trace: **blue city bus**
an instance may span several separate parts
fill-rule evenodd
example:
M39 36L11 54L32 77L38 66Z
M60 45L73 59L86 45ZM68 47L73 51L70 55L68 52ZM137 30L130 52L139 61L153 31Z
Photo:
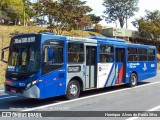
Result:
M5 82L5 93L13 95L22 96L26 97L31 98L43 99L52 97L65 95L69 99L74 99L78 97L81 91L96 89L123 84L127 84L131 87L137 86L137 83L148 78L156 76L157 72L157 68L156 47L154 46L138 44L132 44L128 43L124 40L113 38L99 37L95 36L84 38L55 35L51 33L31 33L29 34L20 34L15 36L11 38L10 46L2 49L2 56L1 60L8 63L6 71ZM4 54L6 49L9 49L9 54L8 61L4 61Z

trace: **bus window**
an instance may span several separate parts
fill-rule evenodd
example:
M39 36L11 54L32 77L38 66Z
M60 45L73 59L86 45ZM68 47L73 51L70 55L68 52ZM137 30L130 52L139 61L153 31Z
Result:
M22 63L21 63L24 67L26 65L27 61L27 52L22 52Z
M156 56L155 53L155 49L150 49L149 47L148 52L148 61L154 61Z
M113 53L114 53L114 49L113 46L103 45L101 45L100 48L100 62L103 63L113 62L114 59L112 58L114 58Z
M45 58L44 61L45 64L50 64L48 65L63 63L63 48L59 47L51 46L46 46L44 49L45 52L44 53Z
M147 49L145 48L138 48L139 60L140 61L147 61Z
M131 47L129 47L128 50L128 61L131 62L138 61L137 48Z
M124 62L125 59L124 54L125 53L124 49L120 48L116 48L116 62Z
M63 42L61 41L49 40L50 42L47 41L46 44L43 45L43 63L42 74L45 74L55 70L60 69L63 65ZM53 41L55 42L52 42ZM51 43L53 44L50 44Z
M68 63L80 63L84 62L84 45L81 43L68 43Z
M46 51L48 51L47 55L48 57L48 61L52 61L53 64L54 60L54 50L53 52L54 48L48 48L48 50Z

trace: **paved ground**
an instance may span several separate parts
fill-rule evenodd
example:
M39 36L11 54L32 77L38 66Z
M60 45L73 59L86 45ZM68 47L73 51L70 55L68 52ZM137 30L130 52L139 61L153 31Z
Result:
M160 72L156 77L152 78L140 83L137 87L132 88L128 88L128 87L124 85L122 86L107 88L98 90L94 90L85 92L84 91L78 99L69 101L64 98L63 96L61 97L52 98L43 100L39 100L31 99L20 97L6 95L3 90L0 90L0 109L1 111L8 110L24 110L49 111L80 111L145 111L149 110L158 106L160 106L160 76ZM132 120L132 117L118 118L110 118L104 117L98 118L92 117L88 117L87 120L94 119L92 120L105 119L122 120L127 119ZM55 118L47 118L50 119L55 119L67 120L65 119L72 120L76 119L80 120L85 119L85 117L73 118L75 117L69 118L71 117L63 117L59 118L53 117ZM140 117L142 118L135 118L138 120L160 119L160 118L144 118ZM160 108L156 109L153 110L155 111L160 111ZM78 114L82 114L84 113L80 113ZM17 120L17 118L13 118L15 119ZM50 113L47 114L50 115Z

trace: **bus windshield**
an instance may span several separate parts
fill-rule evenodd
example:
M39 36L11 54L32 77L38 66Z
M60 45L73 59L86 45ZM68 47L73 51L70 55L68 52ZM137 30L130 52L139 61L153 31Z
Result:
M24 44L22 45L14 45L10 47L10 53L8 63L8 72L25 73L32 73L37 72L40 68L40 50L38 46L37 47L30 44L24 45Z

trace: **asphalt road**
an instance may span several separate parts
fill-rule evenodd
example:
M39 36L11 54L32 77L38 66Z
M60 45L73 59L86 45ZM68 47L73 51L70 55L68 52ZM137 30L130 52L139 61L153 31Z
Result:
M3 90L0 90L0 110L3 111L13 110L14 111L146 111L150 110L155 111L160 111L160 73L158 73L158 74L155 78L148 79L138 84L138 86L133 88L129 88L125 85L107 88L103 89L87 91L88 92L83 92L78 99L74 100L66 100L64 96L42 100L30 99L21 97L13 96L12 96L5 94ZM58 117L58 119L64 120L68 119L69 120L76 119L81 120L86 118L84 117L77 117L79 118L71 117ZM132 117L118 118L110 117L109 120L114 119L118 120L123 119L133 120L133 118ZM87 120L90 119L107 119L107 117L100 117L102 118L94 117L87 117ZM134 119L138 120L142 120L149 119L151 118L145 118L139 117ZM57 117L51 118L51 117L47 119L57 119ZM152 118L153 120L156 119L160 119L160 118ZM45 115L49 115L52 113L48 113ZM16 120L18 119L16 118L12 118ZM81 114L83 113L78 113ZM27 118L22 118L25 119ZM33 118L36 119L38 118Z

